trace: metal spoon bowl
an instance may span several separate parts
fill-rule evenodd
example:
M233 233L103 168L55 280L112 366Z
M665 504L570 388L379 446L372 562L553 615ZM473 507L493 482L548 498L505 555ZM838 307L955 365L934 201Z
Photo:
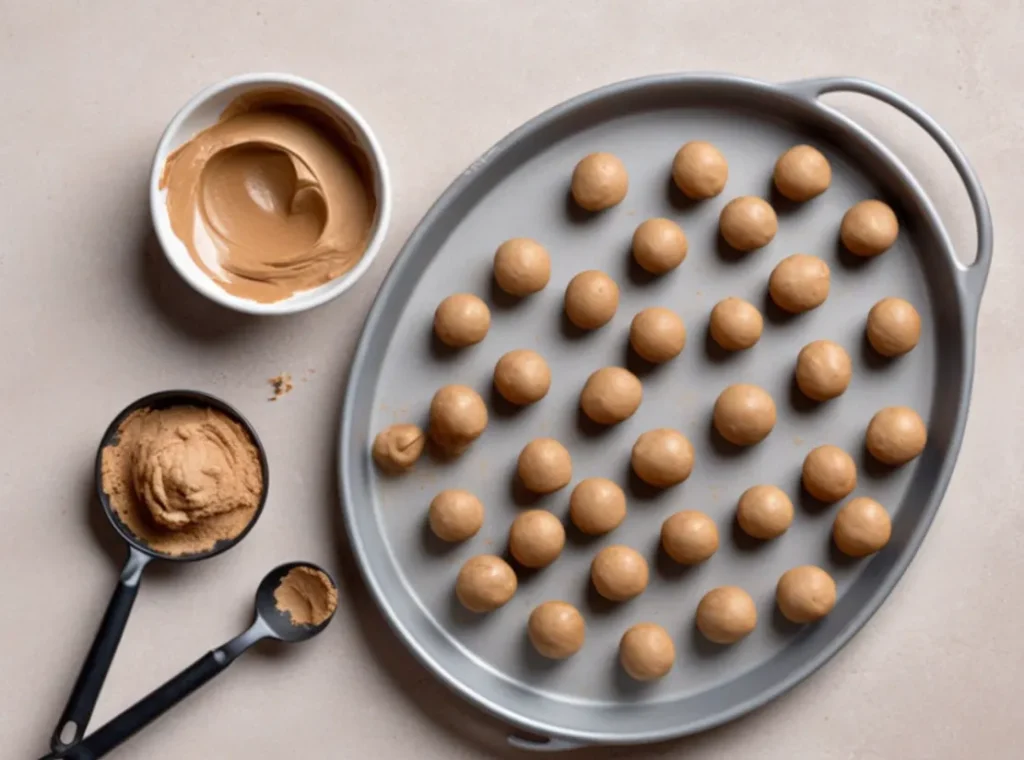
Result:
M255 525L265 506L269 485L268 464L264 447L252 425L236 409L220 399L202 392L189 390L170 390L150 394L135 401L123 409L112 421L102 436L97 452L94 469L96 489L100 503L109 521L122 538L133 548L149 557L178 562L190 562L214 557L231 548L243 539ZM141 409L161 410L181 406L190 406L217 410L241 426L249 436L256 448L263 479L263 491L259 502L251 520L238 535L230 539L220 541L208 550L189 554L174 555L156 550L137 537L119 517L103 487L103 450L118 443L120 427L130 415Z
M67 751L50 755L42 760L60 757L70 760L95 760L116 747L227 668L236 658L259 641L269 638L291 643L308 640L325 629L333 617L333 612L318 625L295 625L288 615L277 608L273 593L288 572L296 567L305 566L323 573L336 590L337 585L331 576L317 566L307 562L293 562L276 567L264 577L257 591L255 601L255 620L248 629L222 646L209 652L189 667Z
M142 572L151 560L158 559L176 562L190 562L214 557L234 546L246 536L262 514L269 488L269 472L265 450L253 427L238 411L222 400L201 392L186 390L170 390L148 395L133 402L117 415L103 434L97 451L95 467L95 482L100 503L109 522L128 545L128 555L117 586L58 723L51 737L51 749L57 753L67 750L82 739L123 632L138 591ZM132 533L122 521L112 506L102 484L102 461L104 448L117 443L120 427L128 416L140 409L164 409L176 406L196 406L216 409L243 427L256 448L263 478L263 491L255 512L246 527L234 538L221 541L206 551L182 555L171 555L154 549Z
M258 588L255 602L258 620L262 620L272 632L272 637L285 642L299 642L313 637L325 628L333 617L333 613L318 625L303 625L295 624L288 613L278 609L274 594L284 577L292 570L299 567L305 567L325 573L336 590L337 587L332 578L318 567L308 562L293 562L279 566L266 575Z

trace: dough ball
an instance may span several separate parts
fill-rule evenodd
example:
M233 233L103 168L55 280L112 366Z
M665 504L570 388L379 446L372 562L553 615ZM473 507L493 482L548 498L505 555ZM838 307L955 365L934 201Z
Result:
M619 526L625 518L627 510L625 493L617 484L605 478L593 477L582 480L573 490L570 499L570 518L579 530L588 535L599 535L607 533Z
M841 223L840 235L843 244L850 253L864 257L872 257L883 253L893 245L898 236L899 226L896 215L888 205L878 200L865 200L854 205L845 214Z
M757 612L753 599L744 589L734 586L722 586L713 589L706 593L698 605L696 615L696 627L709 640L718 644L731 644L739 641L751 633L757 625Z
M719 549L719 533L713 520L707 515L699 511L686 510L677 512L666 519L661 526L661 544L668 557L683 565L695 565L708 559Z
M438 538L448 542L459 542L467 540L477 534L483 524L484 516L484 506L476 496L468 491L459 489L448 489L440 492L432 500L429 506L428 518L431 529Z
M457 577L455 589L459 601L469 610L480 613L493 611L507 603L515 593L517 586L517 578L511 566L500 557L493 555L477 555L467 560L463 565Z
M412 467L419 458L424 450L426 439L424 433L418 426L411 424L394 424L377 434L372 449L372 456L379 467L388 472L396 473L404 471Z
M744 491L739 500L737 510L737 522L742 530L755 539L769 540L784 534L794 519L794 507L788 495L778 487L771 485L756 485Z
M744 350L756 344L761 336L763 328L763 317L757 308L745 300L734 297L729 297L718 302L712 310L709 325L709 329L712 339L725 350L732 351Z
M758 386L746 384L736 384L728 387L719 395L714 406L713 419L714 427L726 440L736 445L745 446L756 444L765 438L772 430L776 421L776 407L770 395Z
M619 298L619 288L613 279L603 272L589 269L574 276L567 286L564 299L565 312L570 321L579 328L589 330L601 327L610 321L618 308Z
M784 573L779 580L776 589L776 599L778 607L783 616L794 623L802 624L816 621L824 617L834 608L836 601L836 584L830 575L821 568L807 565L793 568Z
M908 302L900 298L888 297L877 302L868 313L866 333L869 342L876 352L887 357L894 357L902 355L913 349L919 341L921 330L921 319L915 308Z
M822 445L810 451L805 458L802 468L802 483L807 492L814 498L824 502L833 503L847 496L855 489L857 482L857 472L854 460L845 450L833 445Z
M596 371L590 375L581 393L580 401L582 410L592 420L600 424L615 424L632 416L640 406L643 394L641 382L634 374L620 367L606 367Z
M620 602L634 598L643 592L648 584L649 576L648 564L642 555L632 548L621 545L613 545L600 550L591 563L591 578L597 592L608 600Z
M679 266L686 257L688 250L688 241L681 227L673 221L662 218L653 218L645 221L636 228L632 240L632 253L638 265L648 272L657 275L664 274Z
M797 145L783 153L776 162L773 178L776 187L781 194L792 201L803 202L822 194L829 187L831 180L831 167L825 156L818 150L808 145Z
M496 388L505 399L514 404L525 405L538 401L546 395L551 385L551 372L549 366L541 355L531 350L519 349L508 352L500 358L495 367L493 380Z
M844 393L849 385L852 375L852 362L846 350L837 343L827 340L816 340L804 346L799 353L795 375L797 384L803 394L813 400L821 402L834 398Z
M828 266L820 257L798 253L784 258L772 271L769 281L769 292L772 299L778 307L784 311L795 314L804 312L818 307L827 299L830 289L830 271Z
M833 538L836 545L843 553L853 557L863 557L878 551L887 544L891 536L891 520L886 510L879 502L867 497L859 497L851 500L838 512L833 525Z
M655 364L665 362L675 357L683 350L686 340L686 330L682 319L670 309L659 307L650 307L636 314L631 324L630 333L630 343L638 355L647 361Z
M429 416L429 436L442 450L451 455L460 454L467 448L482 434L487 425L488 417L486 405L478 393L471 388L461 385L447 385L438 390L432 398Z
M753 196L741 196L729 202L722 210L719 221L721 235L730 246L739 251L751 251L765 246L775 237L778 227L777 219L774 209L763 199Z
M720 151L711 143L703 141L691 141L683 145L677 152L673 161L672 173L673 181L683 194L692 200L703 200L719 195L724 188L728 179L728 163Z
M524 485L531 491L541 494L551 493L565 486L570 482L572 474L572 466L570 454L559 441L549 438L539 438L531 441L523 448L518 458L518 475Z
M534 608L529 617L527 630L529 639L534 647L542 656L552 659L564 659L570 657L582 648L585 638L585 620L579 611L572 605L562 601L547 601Z
M502 243L495 252L493 269L496 282L502 290L514 296L523 297L542 290L550 280L551 266L550 257L546 249L536 241L526 238L513 238Z
M439 339L448 346L458 348L476 344L483 340L489 330L491 319L489 307L479 297L466 293L459 293L446 297L436 309L434 317L434 330Z
M907 407L898 406L885 408L876 413L869 423L866 434L866 445L870 453L879 461L890 466L900 466L917 457L923 450L927 441L927 430L923 421L915 411Z
M645 432L638 437L632 449L631 460L632 468L639 478L650 485L663 488L675 485L686 480L692 472L694 461L694 450L688 439L678 431L666 428L660 428Z
M619 204L627 194L629 182L628 173L625 166L617 156L604 152L588 154L577 163L572 175L571 190L573 198L579 206L588 211L594 212L603 210Z
M509 534L509 551L520 564L527 568L538 569L550 565L560 555L565 543L565 530L560 520L553 514L544 510L535 509L522 512L512 523Z
M623 668L629 676L639 681L649 681L663 677L672 669L676 657L674 644L668 632L661 626L654 623L647 622L637 624L629 628L620 640L619 648L620 662Z

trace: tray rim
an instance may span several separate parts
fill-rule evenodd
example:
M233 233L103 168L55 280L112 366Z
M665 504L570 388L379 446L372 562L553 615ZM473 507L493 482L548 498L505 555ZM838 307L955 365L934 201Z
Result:
M715 73L676 73L636 77L601 86L558 103L526 121L497 142L452 181L423 216L401 248L374 299L358 341L345 390L338 449L339 494L346 531L361 574L390 628L420 663L444 685L472 705L513 727L542 737L536 740L510 736L510 742L524 749L557 750L587 746L636 744L668 740L707 730L739 718L789 691L830 661L875 614L894 589L919 550L946 493L963 440L973 382L977 315L991 259L992 239L991 220L986 199L977 178L958 146L933 119L901 96L871 81L852 77L811 78L782 83L771 83L747 77ZM956 418L946 457L937 475L933 493L911 535L905 551L846 627L819 653L753 697L703 719L661 730L632 734L584 731L562 728L525 717L475 692L436 661L397 617L368 560L360 532L355 527L348 474L352 436L351 423L356 387L383 311L404 268L427 233L487 165L529 135L571 111L639 89L662 86L704 87L717 85L794 101L838 128L851 133L893 170L919 200L926 220L943 247L936 255L950 271L957 297L957 318L962 331L960 358L963 376ZM905 165L877 138L851 118L819 101L820 94L838 91L857 92L882 100L913 119L940 144L964 181L974 210L978 236L978 251L975 263L963 265L956 257L949 235L928 195Z

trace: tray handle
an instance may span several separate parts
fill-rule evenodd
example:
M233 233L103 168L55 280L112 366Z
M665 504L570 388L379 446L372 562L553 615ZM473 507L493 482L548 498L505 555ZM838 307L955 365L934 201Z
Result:
M784 89L800 97L816 100L823 94L834 92L850 92L872 97L893 107L911 119L933 138L950 160L965 186L974 214L977 232L977 254L973 263L965 265L954 259L955 266L963 273L968 290L974 296L976 305L980 303L981 296L991 263L993 248L993 227L989 205L979 180L965 155L950 135L926 112L902 96L887 88L870 81L854 77L827 77L795 81L782 85Z
M514 734L507 736L507 743L514 748L521 750L541 753L564 752L580 749L592 745L557 738L540 736L530 737Z

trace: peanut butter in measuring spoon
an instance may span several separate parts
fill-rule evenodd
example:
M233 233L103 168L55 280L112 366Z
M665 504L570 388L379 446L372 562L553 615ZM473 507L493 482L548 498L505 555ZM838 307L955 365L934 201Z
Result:
M296 93L268 93L258 98L249 97L233 102L217 124L201 132L168 157L160 185L167 190L167 207L172 229L198 265L229 293L258 302L275 302L329 281L349 271L363 257L377 207L365 170L365 161L332 118Z

